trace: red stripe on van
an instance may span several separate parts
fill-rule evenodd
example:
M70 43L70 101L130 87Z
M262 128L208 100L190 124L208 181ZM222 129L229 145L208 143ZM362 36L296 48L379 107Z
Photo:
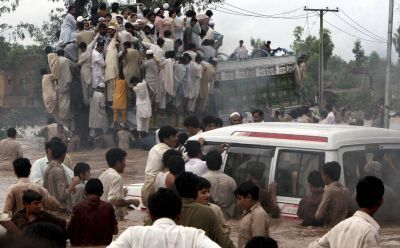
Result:
M235 132L234 135L250 137L267 138L278 139L299 140L303 141L322 142L328 142L328 138L327 137L317 136L299 135L287 134L274 133L256 132Z

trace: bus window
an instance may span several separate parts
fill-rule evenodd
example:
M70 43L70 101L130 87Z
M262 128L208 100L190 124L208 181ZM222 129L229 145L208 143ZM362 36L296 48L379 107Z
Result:
M325 156L324 152L295 151L291 150L281 150L279 152L276 171L275 172L275 179L277 183L277 194L280 196L294 197L301 198L305 197L308 191L308 184L307 179L310 172L314 170L321 170L325 160Z
M267 187L265 186L268 185L270 169L271 165L271 161L274 155L275 148L264 147L262 148L234 147L230 147L228 152L227 159L225 165L224 172L228 175L234 178L237 184L238 185L245 181L246 181L250 167L259 167L263 168L259 174L261 177L257 178L259 182L261 182L263 187Z

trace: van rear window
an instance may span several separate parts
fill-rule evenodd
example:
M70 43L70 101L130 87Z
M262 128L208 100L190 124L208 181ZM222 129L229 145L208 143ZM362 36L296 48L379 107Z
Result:
M279 152L276 171L275 172L275 180L277 183L277 195L282 196L301 198L305 197L309 190L307 179L310 172L316 170L321 171L323 165L325 160L325 153L323 152L298 151L288 150L280 150Z

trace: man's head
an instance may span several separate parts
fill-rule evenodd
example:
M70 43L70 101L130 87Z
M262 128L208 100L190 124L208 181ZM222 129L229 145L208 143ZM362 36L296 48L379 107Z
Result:
M119 8L119 3L115 2L114 1L111 5L111 10L113 13L117 13Z
M150 217L153 221L162 218L168 218L177 221L181 212L182 206L182 202L180 198L170 189L160 188L158 191L150 195L148 199L148 209Z
M98 42L96 48L96 50L100 53L102 53L104 49L104 43L102 42Z
M267 45L269 46L271 43L271 41L267 41L266 44Z
M91 176L90 172L91 168L90 167L87 163L81 162L80 162L76 164L74 168L74 174L75 178L76 176L80 178L81 180L85 181L89 180Z
M262 122L263 120L263 118L264 114L262 110L258 109L257 109L253 111L252 112L253 122L257 123L258 122Z
M234 192L235 195L239 206L244 209L247 210L251 209L251 208L257 200L258 202L259 192L259 188L250 180L241 184Z
M186 142L185 146L187 153L188 157L191 158L200 158L202 154L201 147L201 145L199 141L194 140L190 140Z
M182 172L175 180L175 186L178 192L181 197L186 198L196 199L197 197L197 188L199 180L199 176L191 172Z
M173 33L169 30L165 30L164 33L164 37L166 38L170 38L172 34Z
M312 191L315 189L319 189L324 187L324 182L322 176L320 172L316 170L309 172L309 174L307 180L310 186L310 191Z
M107 27L106 23L100 23L98 27L99 31L99 33L103 36L105 36L107 33Z
M221 118L217 117L215 118L216 122L216 128L220 128L223 127L223 120Z
M57 122L56 121L54 118L54 117L49 117L47 121L48 126L49 125Z
M64 231L57 225L46 222L36 222L38 223L33 223L29 225L23 230L22 235L25 239L31 240L34 242L40 242L41 246L39 247L66 248L66 240L67 238Z
M58 56L63 57L65 56L65 52L64 49L58 49L56 53L57 53Z
M162 38L158 38L157 41L157 45L161 48L164 46L165 40Z
M123 24L123 19L124 21L123 16L119 15L118 15L117 14L116 19L118 24Z
M255 236L248 241L245 247L246 248L278 248L278 246L277 242L273 239L269 237L259 236Z
M41 211L42 205L42 196L38 192L31 190L27 190L23 192L23 197L22 197L24 208L25 208L27 213L32 214L37 214Z
M201 125L197 117L195 116L189 116L184 120L183 125L186 128L189 135L190 136L196 135L200 130L200 125Z
M185 162L181 156L179 155L170 156L166 163L166 167L168 168L170 173L175 176L177 176L184 172L185 170Z
M212 171L218 171L221 169L222 163L222 157L220 153L218 151L214 150L212 151L211 151L206 154L206 159L205 157L207 168Z
M197 188L197 196L196 201L201 204L206 205L209 203L210 193L211 184L206 178L200 177L199 176L199 180Z
M178 136L178 141L179 145L182 145L183 146L189 138L189 135L186 133L179 133Z
M162 157L162 162L165 168L166 166L167 168L167 161L168 161L170 157L175 156L182 156L180 152L172 148L173 149L170 149L165 152L164 153Z
M190 24L192 27L196 25L197 21L198 20L194 17L192 17L190 21Z
M76 25L79 31L80 29L80 31L84 30L84 23L82 22L77 22Z
M162 126L159 131L158 134L159 141L168 145L168 146L172 148L176 146L177 142L177 130L174 128L170 126Z
M108 164L109 167L115 169L117 172L122 173L123 173L126 166L126 158L127 154L126 151L123 150L119 148L112 148L106 152L106 160Z
M85 42L81 42L78 46L81 51L81 52L85 52L87 48L87 44Z
M254 182L259 182L261 181L265 171L265 166L262 162L254 161L249 161L251 162L247 162L247 173L248 179L253 181Z
M147 17L150 22L150 23L154 23L155 22L156 14L152 12L150 12L147 16Z
M70 5L68 8L68 13L74 16L76 12L76 10L75 5Z
M12 127L8 129L7 132L7 137L14 139L17 137L17 132L15 128Z
M175 57L175 51L169 51L165 52L165 58L174 59Z
M341 172L341 168L340 164L335 161L331 162L329 162L324 164L323 169L323 180L326 185L328 185L332 182L339 181Z
M358 204L361 209L366 209L370 211L369 215L373 215L379 208L383 203L383 197L385 189L382 180L372 176L367 176L361 179L360 179L357 185L356 190L357 193L356 200Z
M214 116L209 115L209 116L204 117L202 121L202 126L203 124L204 131L209 131L215 129L216 129L216 120Z
M95 178L91 178L93 179L89 179L85 185L85 191L86 195L95 195L99 197L101 197L103 194L103 186L102 182L99 179Z
M131 84L135 86L139 83L140 83L140 79L136 77L132 77L130 81Z
M197 48L195 44L193 43L189 43L188 46L188 50L196 51Z
M132 31L133 33L133 27L132 23L128 22L125 24L125 30L131 33Z
M17 177L18 178L24 178L29 177L31 169L31 164L29 160L30 159L22 158L17 158L17 159L13 161L13 165L15 174Z
M205 15L206 15L210 18L213 16L213 12L211 10L207 10L205 13Z
M149 60L153 58L154 56L154 54L152 50L150 49L146 51L146 56L147 60Z
M332 112L333 110L333 105L331 104L326 104L325 108L328 112Z
M239 42L239 46L242 47L243 45L243 40L240 40Z
M242 124L243 122L242 116L239 112L235 112L231 114L229 118L231 125L233 125Z
M57 161L61 163L63 162L66 156L67 150L67 146L60 140L52 140L51 143L51 149L52 159Z

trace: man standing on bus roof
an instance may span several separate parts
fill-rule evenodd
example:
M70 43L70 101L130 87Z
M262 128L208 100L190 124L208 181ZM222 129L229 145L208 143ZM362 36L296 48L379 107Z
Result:
M321 202L315 215L315 219L320 222L325 226L332 227L341 221L349 217L352 213L352 203L351 194L349 190L339 182L341 171L341 166L335 161L324 164L322 176L323 176L323 180L326 186Z
M239 112L235 112L231 114L229 118L231 126L232 125L242 124L243 123L243 119L241 114Z
M247 49L243 44L243 40L240 40L239 43L239 47L237 47L234 51L231 56L232 58L236 58L238 60L246 60L248 57L248 53Z

